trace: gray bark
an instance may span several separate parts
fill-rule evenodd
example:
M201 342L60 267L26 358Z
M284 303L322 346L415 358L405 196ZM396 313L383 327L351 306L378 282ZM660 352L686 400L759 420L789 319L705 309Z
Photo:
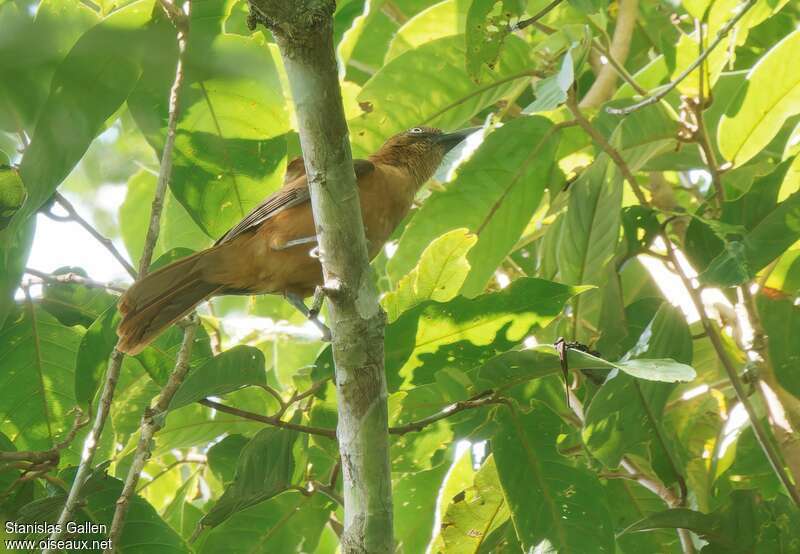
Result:
M331 321L332 343L338 404L337 434L342 464L345 515L341 549L347 553L381 553L393 551L391 480L389 453L387 394L384 366L383 340L385 320L370 273L367 249L333 46L332 15L336 4L331 0L299 0L295 2L276 0L251 0L251 23L263 22L276 38L288 76L297 115L299 133L307 174Z

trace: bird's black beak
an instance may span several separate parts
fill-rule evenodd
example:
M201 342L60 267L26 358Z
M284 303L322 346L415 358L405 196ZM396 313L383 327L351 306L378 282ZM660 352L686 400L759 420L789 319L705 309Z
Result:
M442 145L447 152L459 144L469 136L474 133L481 130L483 128L478 126L479 127L471 127L447 133L440 134L435 136L436 142Z

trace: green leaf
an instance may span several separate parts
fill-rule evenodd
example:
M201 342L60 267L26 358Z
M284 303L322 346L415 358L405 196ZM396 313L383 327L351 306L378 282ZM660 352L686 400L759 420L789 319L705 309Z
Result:
M267 427L258 432L242 450L238 460L234 479L214 506L201 521L202 527L216 527L236 513L269 499L286 490L291 483L295 463L293 455L293 447L299 432L281 428Z
M201 543L196 551L200 554L238 554L245 552L256 554L267 554L297 552L314 552L322 531L328 520L333 507L331 502L321 494L304 496L298 492L289 491L236 514L201 538Z
M118 542L114 546L120 553L151 552L156 544L158 551L165 554L175 553L186 554L188 547L177 533L162 519L151 505L137 495L133 495L129 505L125 524ZM116 502L122 492L123 482L97 469L89 477L83 489L79 504L81 508L74 519L79 523L90 521L104 526L109 530L117 506ZM65 500L65 493L60 490L55 496L45 497L29 504L23 508L25 521L56 521ZM106 533L81 533L79 539L88 540L90 545L93 540L103 541L108 538ZM74 477L76 468L72 467L60 473L59 477L69 485Z
M394 505L398 507L394 512L394 524L395 540L399 551L406 552L424 552L430 539L431 530L435 524L438 495L444 478L450 468L449 464L443 463L431 469L404 474L398 478L394 479L392 486L392 497Z
M663 463L670 459L656 438L664 434L663 430L656 429L668 397L674 387L670 382L681 379L692 380L695 376L694 370L689 366L670 360L671 364L662 367L659 360L648 359L644 357L671 355L682 361L690 361L692 357L692 341L688 326L680 310L664 303L630 352L626 356L626 361L615 363L634 377L655 378L665 383L640 383L630 376L621 374L613 375L606 381L592 399L587 409L582 437L589 450L608 467L617 467L623 455L629 453L644 455L643 444L650 443L650 447Z
M800 112L800 75L791 69L791 63L800 47L800 31L795 31L784 38L763 56L748 74L746 87L741 90L740 95L731 102L718 128L718 144L724 157L736 165L742 165L761 151L780 130L787 118Z
M44 0L38 4L34 15L24 5L13 2L7 2L0 6L0 26L3 30L3 39L0 45L0 88L0 128L13 132L23 129L29 132L33 129L42 106L47 98L53 74L60 62L83 33L98 22L98 13L81 3L56 0Z
M216 238L220 236L280 185L285 168L286 144L283 135L289 131L289 121L278 74L269 49L257 38L223 33L212 40L206 35L192 41L193 32L186 47L195 64L188 66L181 98L181 110L176 133L171 191L206 235ZM166 71L156 44L140 80L127 103L139 127L159 155L166 135L169 91L175 71ZM174 31L169 25L160 31L159 40L174 42Z
M773 502L765 502L756 490L740 490L732 492L724 504L709 515L683 508L670 509L648 517L634 524L623 532L632 533L665 528L684 528L694 532L710 544L702 550L711 554L757 552L793 552L800 544L798 540L796 530L800 520L795 509L789 507L789 500L781 496Z
M0 159L0 230L7 227L13 215L18 211L25 201L27 197L27 192L17 170L13 168L4 166Z
M518 20L524 11L525 3L518 0L474 0L470 6L466 20L466 63L469 74L476 82L480 81L482 66L487 65L491 70L495 66L506 38L510 35L512 22Z
M54 447L70 430L73 418L70 413L76 403L72 391L77 347L81 334L78 329L63 326L52 316L40 308L29 303L20 307L9 317L0 333L0 386L7 393L0 396L0 431L9 437L19 450L44 450Z
M204 365L190 372L175 394L168 409L176 409L209 396L221 396L244 387L266 385L266 376L264 364L264 356L258 348L242 345L238 345L213 358Z
M546 543L554 552L609 553L614 552L614 537L609 508L605 503L603 490L596 476L584 468L574 466L557 453L556 443L561 427L561 420L543 404L535 403L529 413L505 407L496 412L497 430L492 440L492 445L498 474L517 534L526 552Z
M800 192L796 192L770 209L760 209L755 203L757 199L752 199L765 191L751 190L752 194L745 195L740 200L748 210L759 210L748 218L756 218L757 224L746 232L739 240L732 240L724 244L724 250L711 261L708 267L700 276L700 282L722 286L734 286L753 278L763 268L780 255L800 238ZM759 198L762 207L768 196L763 196ZM784 170L788 167L788 163L784 163ZM776 172L782 171L780 165Z
M559 138L550 122L542 117L519 117L491 133L473 156L458 169L457 177L441 192L434 192L416 213L403 232L397 251L388 264L388 272L396 278L410 270L419 258L422 251L435 238L450 230L464 227L478 236L478 240L467 256L471 269L461 293L469 297L480 294L500 263L510 252L529 223L556 168L555 153Z
M116 329L121 318L114 304L104 312L90 325L82 339L78 350L77 361L78 370L75 376L75 392L77 401L83 405L87 405L93 401L101 379L105 372L111 354L117 342ZM175 359L183 339L183 331L174 326L168 329L136 357L154 381L159 384L164 384L175 365ZM201 326L196 333L190 360L192 365L198 365L206 362L211 356L209 337Z
M567 98L567 94L574 81L575 75L571 50L568 50L562 59L561 66L557 73L536 82L534 89L536 100L525 108L523 113L529 113L544 112L552 110L565 102Z
M141 256L150 216L152 202L156 187L156 175L145 170L140 170L131 177L127 184L127 193L118 213L120 229L123 241L131 259L138 260ZM188 248L198 251L211 246L212 242L171 192L166 192L161 220L162 228L154 252L156 257L176 248Z
M524 278L516 281L500 292L485 294L472 299L458 297L446 303L428 301L405 313L386 329L386 369L391 391L403 384L432 382L432 376L445 367L471 369L490 357L522 341L532 328L545 326L557 316L569 298L584 291L582 287L571 287L538 279Z
M467 0L444 0L433 5L411 17L395 34L390 43L384 62L385 64L408 50L418 47L433 40L448 36L464 33L467 13L471 3Z
M225 484L232 482L235 476L236 465L241 453L245 446L249 443L249 439L239 434L236 434L227 436L219 442L215 444L208 450L207 457L209 467L214 474Z
M20 174L29 194L28 201L14 218L17 226L42 206L85 153L93 139L103 130L106 120L115 113L125 100L139 77L141 54L148 35L145 26L153 9L153 0L138 0L116 11L82 35L58 68L53 78L50 95L42 109L30 144L25 152L20 165Z
M774 298L760 293L757 297L757 306L760 317L768 338L769 351L774 373L779 383L793 395L800 397L800 375L797 370L797 365L800 360L800 345L796 338L800 332L800 309L791 298L779 297Z
M66 283L46 283L43 288L41 306L66 326L81 325L88 328L107 308L116 303L117 297L109 293L104 288L91 288L80 284ZM74 274L89 277L82 268L72 267L64 267L54 270L53 275Z
M402 313L427 300L443 302L450 300L457 295L470 269L470 265L466 258L467 254L477 241L477 237L464 228L459 228L444 234L433 241L422 253L416 267L399 281L395 290L388 293L381 301L390 322L396 320Z
M614 164L603 154L586 170L570 188L569 205L561 226L560 238L556 254L561 281L573 285L603 285L608 276L606 268L614 256L619 235L622 194L622 179ZM575 337L585 342L591 342L591 330L599 315L599 290L588 293L586 299L578 297L574 301Z
M402 54L385 65L364 85L357 99L365 113L349 123L354 142L354 157L363 157L372 153L391 135L417 125L427 125L452 130L464 124L482 109L522 86L527 81L531 66L527 45L516 37L510 37L495 69L480 87L469 78L464 68L464 38L460 35L435 40ZM437 94L430 94L433 89Z
M475 475L472 485L452 498L446 508L442 519L440 536L444 546L442 553L453 553L477 552L490 534L508 519L509 515L508 505L503 495L493 457L488 457Z

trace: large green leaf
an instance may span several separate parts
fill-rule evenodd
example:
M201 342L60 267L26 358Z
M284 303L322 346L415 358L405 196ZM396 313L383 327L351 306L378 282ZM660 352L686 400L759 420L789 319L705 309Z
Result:
M189 374L176 392L170 404L170 409L176 409L209 396L220 396L246 386L257 385L266 385L266 375L264 365L264 355L259 349L244 345L239 345L216 356L202 366L196 369Z
M465 123L480 110L520 87L529 77L531 69L527 46L518 37L509 37L503 53L494 70L489 72L481 85L476 85L468 76L464 68L464 37L460 35L435 40L402 54L385 65L365 84L357 99L365 113L349 123L354 140L354 156L365 156L372 153L391 135L417 125L429 125L451 130Z
M411 269L425 247L435 238L449 230L465 227L477 235L478 241L467 256L471 269L461 292L467 296L480 294L496 268L509 253L530 221L555 170L555 154L558 138L551 123L542 117L523 117L512 121L489 135L474 156L458 169L458 177L441 192L434 192L405 228L397 251L388 264L389 272L396 278Z
M108 308L115 303L117 298L102 288L92 288L79 284L58 282L44 284L41 305L62 323L69 326L80 324L87 328ZM87 277L86 273L82 268L72 267L64 267L53 271L54 275L71 274Z
M398 282L396 289L385 295L381 301L390 322L396 320L402 313L427 300L443 302L450 300L458 294L470 269L470 264L465 257L479 239L465 228L459 228L444 234L433 241L423 251L415 268Z
M776 205L750 230L743 235L740 240L729 240L724 246L724 250L711 261L707 269L700 276L701 282L723 286L734 286L753 278L759 271L780 255L800 238L800 192L796 192Z
M756 490L739 490L732 492L727 500L720 508L709 514L683 508L667 510L648 517L630 526L625 532L632 533L667 528L683 528L693 531L710 544L702 550L711 554L757 552L795 552L800 544L797 537L797 526L800 522L797 510L790 506L790 501L781 495L773 502L765 502Z
M398 552L412 553L417 552L424 552L430 540L431 530L434 525L436 518L437 501L442 483L450 467L448 463L442 463L431 469L404 474L393 480L392 491L393 505L399 507L394 510L394 524L395 540L398 546Z
M0 231L0 327L14 307L14 295L24 272L34 237L36 224L35 219L31 219L17 230L7 229Z
M0 395L0 431L9 437L19 450L44 450L54 447L70 430L73 418L69 415L76 402L72 386L75 370L76 353L81 334L77 328L64 326L44 310L31 304L24 304L11 314L0 332L0 386L6 394Z
M791 69L793 60L800 47L800 31L796 31L783 39L764 55L748 74L746 87L742 89L739 96L732 101L718 128L718 141L720 149L725 158L737 165L742 165L761 151L780 130L787 118L800 112L800 75Z
M332 502L322 495L304 496L298 492L290 491L238 513L211 531L202 539L197 551L201 554L212 554L223 553L238 554L245 552L256 554L268 554L298 552L314 552L323 529L333 508Z
M800 331L800 308L789 298L771 298L760 293L757 298L758 311L763 325L768 337L769 352L775 375L782 386L793 395L800 397L800 374L797 370L800 359L800 342L796 339Z
M128 180L126 198L119 208L119 224L122 238L131 259L138 260L141 256L150 216L151 207L156 187L156 175L145 170L140 170ZM161 219L161 231L154 252L154 256L160 256L175 248L188 248L198 251L210 246L212 241L195 222L186 210L175 197L171 191L167 191L164 201L164 206Z
M418 47L433 40L444 37L464 33L466 16L468 10L471 4L470 0L444 0L420 12L403 24L391 40L385 59L386 63L410 49Z
M222 523L236 513L271 498L284 491L289 487L294 472L295 462L293 454L293 448L299 432L281 428L267 427L258 432L241 451L237 464L234 478L221 497L201 522L202 527L214 527Z
M509 518L508 506L503 495L493 457L489 457L475 475L472 485L468 488L461 491L450 499L441 522L440 536L443 546L442 553L456 553L477 552L491 533Z
M512 31L511 22L518 20L522 14L525 6L524 2L504 0L474 0L470 6L466 20L466 65L470 75L475 81L480 81L481 69L484 64L491 68L496 64L505 41Z
M667 398L675 386L667 383L640 383L628 375L617 374L606 381L592 399L586 412L583 439L592 454L609 467L616 467L625 453L647 455L642 445L648 444L661 463L669 463L669 454L657 438L664 435L664 430L657 429ZM680 362L687 362L692 360L692 341L688 326L680 310L664 303L627 356L629 361L647 364L651 356L672 356ZM694 371L687 366L681 366L688 369L693 379ZM667 467L665 475L671 475Z
M139 496L134 494L128 507L127 517L118 542L113 546L121 553L159 552L164 554L177 553L183 554L189 551L188 547L178 534L161 518L153 507ZM122 492L123 482L96 469L89 477L83 488L78 511L75 518L76 523L91 522L102 525L109 530L117 505L117 500ZM22 509L21 513L27 522L53 522L57 519L65 500L65 493L60 489L56 495L45 497L30 503ZM103 531L95 533L82 533L77 537L82 540L89 540L90 546L93 540L102 541L108 538ZM74 477L76 468L70 467L58 476L69 485Z
M561 225L560 238L556 254L561 280L571 285L603 285L608 277L607 267L614 255L620 231L620 212L622 197L622 178L613 163L603 153L581 176L571 187L568 209ZM574 338L590 343L599 313L601 295L599 291L591 291L586 298L576 298L574 305Z
M19 210L26 200L27 194L26 190L17 170L3 165L3 160L0 158L0 230L4 229L8 224L15 213Z
M140 74L140 58L149 35L145 26L150 19L154 4L153 0L138 0L114 12L84 34L60 64L54 76L50 94L40 114L31 142L24 155L20 167L20 173L29 195L27 203L16 215L14 220L17 226L42 206L85 153L93 139L103 130L106 120L116 112L133 88Z
M229 34L218 35L211 41L206 33L193 42L191 33L187 48L194 62L188 69L181 97L181 110L177 128L171 190L201 229L210 237L217 238L279 186L285 165L286 145L283 136L290 128L277 70L267 47L258 39ZM128 102L137 123L157 152L161 151L166 133L169 90L175 72L166 71L155 51ZM161 31L160 40L169 35L168 29Z
M596 476L586 469L574 466L558 454L555 444L561 428L561 420L543 404L535 403L528 414L516 408L501 408L496 413L498 429L491 441L498 474L517 534L525 551L547 545L554 551L586 554L614 552L614 537L609 508L606 504L602 487Z
M475 367L490 357L522 341L532 328L545 326L557 316L568 298L585 290L538 279L524 278L516 281L500 292L484 294L473 299L458 297L446 303L428 301L405 313L386 329L386 367L390 388L394 389L405 383L421 384L432 381L435 374L445 368L450 367L465 370Z
M33 129L38 115L47 97L51 80L57 66L84 31L98 22L98 15L86 5L78 2L65 2L58 0L44 0L38 4L35 14L31 14L25 5L7 1L0 6L0 26L3 30L3 37L0 41L0 84L0 128L13 132L23 129L29 132Z

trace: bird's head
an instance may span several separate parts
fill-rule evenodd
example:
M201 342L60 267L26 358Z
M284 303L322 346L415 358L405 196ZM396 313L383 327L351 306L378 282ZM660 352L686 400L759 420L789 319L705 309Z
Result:
M481 128L473 127L447 133L438 128L426 127L415 127L394 135L388 139L377 153L372 158L383 163L407 168L420 186L432 176L442 161L445 155L468 136Z

